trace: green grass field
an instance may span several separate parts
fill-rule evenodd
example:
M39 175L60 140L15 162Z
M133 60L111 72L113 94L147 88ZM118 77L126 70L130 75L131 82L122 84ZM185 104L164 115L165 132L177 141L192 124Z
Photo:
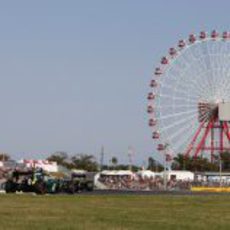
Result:
M123 230L158 229L184 229L182 230L190 229L194 230L203 229L216 229L221 230L226 229L230 229L230 196L226 195L216 196L212 195L204 196L194 196L150 195L113 195L89 196L85 195L77 196L66 195L50 196L16 195L0 195L0 229L28 229L32 230L41 229L65 229L108 230L115 230L119 229Z

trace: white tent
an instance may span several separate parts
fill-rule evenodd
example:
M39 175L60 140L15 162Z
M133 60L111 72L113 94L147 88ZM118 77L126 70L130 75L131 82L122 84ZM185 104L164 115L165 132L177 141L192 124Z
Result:
M186 181L193 181L194 179L194 173L189 171L177 170L168 170L170 171L161 172L161 176L164 177L166 174L167 180L168 180L172 179Z
M132 176L134 175L132 171L128 170L105 170L103 171L99 174L106 176Z
M150 177L154 178L156 175L156 173L151 171L152 170L141 170L137 172L137 175L142 177L143 178L152 178Z

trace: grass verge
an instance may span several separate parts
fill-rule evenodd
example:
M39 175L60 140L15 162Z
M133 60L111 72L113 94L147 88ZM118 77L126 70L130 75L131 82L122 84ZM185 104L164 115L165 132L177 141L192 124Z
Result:
M212 229L230 229L230 195L224 195L193 196L165 195L102 195L98 196L76 195L39 196L27 195L17 195L0 195L0 229L28 229L33 230L40 229L44 230L48 229L83 230L111 230L162 229L160 230L168 229L172 230L187 229L197 230Z

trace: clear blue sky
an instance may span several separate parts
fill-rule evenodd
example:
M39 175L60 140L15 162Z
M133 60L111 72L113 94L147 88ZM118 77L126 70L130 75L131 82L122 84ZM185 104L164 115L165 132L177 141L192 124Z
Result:
M154 65L163 54L181 38L185 38L191 32L197 32L204 29L208 31L214 28L218 30L229 30L230 20L229 16L230 2L226 0L213 1L205 0L176 0L172 1L160 0L118 0L114 1L104 0L90 1L64 0L45 0L33 1L16 0L12 1L0 1L0 106L1 110L0 121L1 136L0 141L0 151L9 153L14 157L19 158L23 157L38 158L46 156L55 151L62 150L72 153L83 152L99 156L101 145L105 146L105 160L117 155L119 161L127 162L127 154L128 146L133 146L135 150L134 161L140 163L147 160L148 156L156 153L151 137L151 132L147 125L146 104L146 96Z

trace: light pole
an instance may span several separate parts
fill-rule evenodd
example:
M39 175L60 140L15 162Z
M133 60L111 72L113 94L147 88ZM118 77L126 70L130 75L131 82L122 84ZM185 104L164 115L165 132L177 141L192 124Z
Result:
M167 174L166 176L167 164L166 166L167 162L166 158L167 156L167 149L169 145L167 142L164 146L164 175L163 180L164 188L165 192L167 189Z
M134 149L130 146L128 148L128 152L129 166L129 170L132 171L133 157L134 153Z
M104 170L103 169L104 159L104 148L103 144L101 148L100 159L100 171Z
M221 155L219 155L219 174L220 182L219 186L222 187L222 162Z

